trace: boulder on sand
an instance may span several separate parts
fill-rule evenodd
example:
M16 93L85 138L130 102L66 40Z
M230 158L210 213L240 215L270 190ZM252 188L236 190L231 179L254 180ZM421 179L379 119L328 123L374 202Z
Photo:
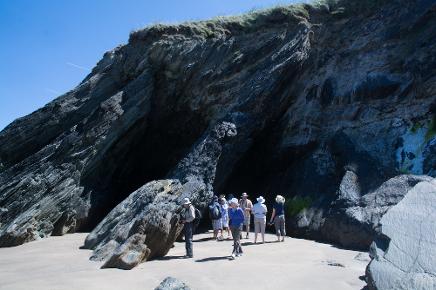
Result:
M410 190L402 200L385 214L380 221L381 231L371 246L370 253L372 260L367 267L366 274L369 289L385 290L390 289L408 289L421 290L436 289L436 180L420 182Z
M150 251L145 244L145 235L135 234L130 237L122 244L117 247L110 259L106 261L102 268L117 268L126 270L130 270L143 261L147 258L150 253Z
M159 286L154 289L157 290L190 290L191 288L186 285L186 284L175 278L171 277L168 277L164 279Z
M337 201L333 202L327 215L322 230L324 235L329 237L331 242L335 242L344 247L361 249L366 251L369 247L377 234L380 219L390 208L398 203L407 193L411 189L420 182L433 180L430 176L407 175L400 175L387 180L374 190L361 196L359 191L360 185L357 175L353 172L347 171L342 180L338 193Z

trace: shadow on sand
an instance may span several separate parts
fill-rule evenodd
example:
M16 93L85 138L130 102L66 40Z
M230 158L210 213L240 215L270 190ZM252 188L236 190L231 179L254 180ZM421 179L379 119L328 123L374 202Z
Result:
M212 237L205 237L207 238L202 238L193 240L193 242L204 242L216 240Z
M225 260L229 260L229 256L217 256L215 257L210 257L197 260L194 262L207 262L214 261Z
M251 241L247 241L245 242L241 242L241 246L246 246L259 245L263 245L261 244L263 243L259 242L255 244L255 243ZM265 244L276 243L280 243L276 241L265 241L264 245Z
M185 259L187 258L183 255L179 256L174 256L175 255L171 256L166 256L159 258L155 259L158 260L163 260L161 261L170 260L181 259Z

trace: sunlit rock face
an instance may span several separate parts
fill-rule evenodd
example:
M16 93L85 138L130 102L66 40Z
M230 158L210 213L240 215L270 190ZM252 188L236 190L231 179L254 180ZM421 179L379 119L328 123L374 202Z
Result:
M326 4L279 7L242 16L176 25L156 25L132 33L128 43L107 53L80 85L35 112L12 123L0 133L0 246L14 246L43 237L84 230L91 231L113 209L131 194L149 182L164 179L211 127L223 120L231 122L238 128L238 135L223 146L213 185L215 193L238 194L244 191L265 196L270 204L275 193L287 197L287 223L290 234L325 240L351 247L367 247L373 231L361 242L329 234L328 225L341 218L340 211L357 205L389 179L401 174L427 174L435 177L436 55L436 29L435 4L431 1L350 1ZM343 184L344 177L357 183L349 187ZM341 192L341 187L355 190L351 195ZM346 195L353 198L344 202Z

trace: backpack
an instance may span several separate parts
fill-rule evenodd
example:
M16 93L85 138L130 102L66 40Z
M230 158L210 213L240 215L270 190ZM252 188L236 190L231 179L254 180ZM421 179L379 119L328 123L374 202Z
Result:
M198 224L200 221L202 217L201 211L197 208L195 208L195 215L194 224Z
M216 204L212 204L208 206L210 207L209 208L210 218L214 220L222 218L221 217L221 211L218 205Z

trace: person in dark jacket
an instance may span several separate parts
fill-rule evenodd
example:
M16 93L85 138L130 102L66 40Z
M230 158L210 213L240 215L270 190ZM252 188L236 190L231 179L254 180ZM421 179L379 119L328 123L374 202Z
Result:
M184 239L185 237L186 258L193 258L193 226L195 218L195 209L188 198L185 198L183 204L183 210L181 214L181 221L184 225Z
M229 201L230 205L229 212L229 224L230 228L233 238L233 249L231 259L235 259L235 257L241 256L243 252L242 249L240 239L240 235L245 218L243 210L239 207L239 202L235 197Z
M279 242L284 242L284 238L286 234L285 227L285 211L284 209L285 199L282 195L277 195L275 201L275 205L274 203L272 215L270 220L270 224L274 224L276 230L277 240Z

